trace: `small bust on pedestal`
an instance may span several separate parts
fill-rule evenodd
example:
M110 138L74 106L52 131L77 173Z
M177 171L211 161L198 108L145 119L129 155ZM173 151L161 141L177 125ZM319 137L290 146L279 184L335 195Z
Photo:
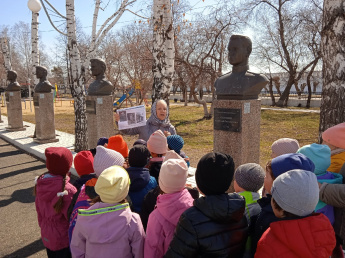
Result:
M36 66L36 77L39 79L39 83L35 86L34 91L36 93L50 93L53 87L47 79L47 68L46 68L42 66Z
M17 73L15 71L9 70L7 73L7 80L11 83L7 86L6 91L8 92L19 91L21 90L21 86L19 84L16 79L17 79Z
M224 75L220 77L216 80L215 84L217 99L235 99L233 100L257 99L258 95L265 86L269 80L263 75L262 75L248 71L249 69L248 60L252 50L252 43L249 37L240 35L232 35L229 42L228 47L228 58L231 65L233 65L232 72Z
M106 69L106 65L104 61L102 59L96 58L97 59L92 59L90 60L91 64L91 68L92 76L96 77L95 81L90 84L88 90L88 94L86 95L93 96L104 96L111 95L114 88L114 87L110 81L106 80L104 73L105 73Z

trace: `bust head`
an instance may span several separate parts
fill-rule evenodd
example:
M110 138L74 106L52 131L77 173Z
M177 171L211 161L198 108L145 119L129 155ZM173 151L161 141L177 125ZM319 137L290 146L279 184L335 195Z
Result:
M47 75L47 68L42 66L36 66L36 77L40 79L40 78L44 78L45 79Z
M91 66L91 71L93 76L103 75L104 74L106 69L106 65L104 61L102 59L96 58L90 60Z
M239 66L248 65L248 60L252 50L252 43L249 37L241 35L232 35L229 42L228 47L228 58L231 65L235 66Z
M11 81L12 82L16 81L17 77L17 73L14 71L10 70L8 71L7 72L7 80Z

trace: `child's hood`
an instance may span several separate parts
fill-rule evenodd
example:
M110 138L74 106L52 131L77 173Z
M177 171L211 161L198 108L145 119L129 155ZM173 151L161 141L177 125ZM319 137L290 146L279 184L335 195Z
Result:
M63 177L58 175L53 175L49 173L44 175L40 178L37 181L36 189L36 193L37 197L43 200L50 201L55 198L57 199L57 193L63 191L62 186L63 188ZM69 177L67 175L66 178L65 188L67 191L67 185L69 181Z
M194 200L187 189L183 189L182 191L174 193L168 194L159 195L157 199L157 208L162 216L173 224L176 225L182 213L187 209L193 206L193 202Z

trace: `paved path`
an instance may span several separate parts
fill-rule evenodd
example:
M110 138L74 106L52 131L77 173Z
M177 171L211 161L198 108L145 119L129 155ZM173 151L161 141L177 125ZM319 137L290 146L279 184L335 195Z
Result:
M14 147L0 138L0 211L1 223L0 236L1 242L0 253L0 257L46 257L46 252L40 238L40 230L38 225L36 212L34 202L35 199L33 195L34 177L46 172L45 164L33 157Z

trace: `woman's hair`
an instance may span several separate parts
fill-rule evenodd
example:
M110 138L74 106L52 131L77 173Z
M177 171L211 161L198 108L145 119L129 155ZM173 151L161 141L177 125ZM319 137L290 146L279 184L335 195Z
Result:
M290 218L298 218L299 216L286 211L282 209L274 199L273 197L272 200L272 201L274 208L280 211L283 211L283 217Z
M272 162L271 160L267 162L266 166L266 170L270 175L273 180L277 179L276 178L273 173L272 168Z
M62 209L63 205L63 196L60 196L58 201L55 203L53 207L56 212L56 213L60 213ZM62 193L65 189L66 180L66 176L64 176L63 178L62 191L61 191ZM34 196L38 195L37 194L37 182L34 187ZM40 175L37 179L38 180L44 176L44 175L50 173L48 172L50 171L46 172Z

